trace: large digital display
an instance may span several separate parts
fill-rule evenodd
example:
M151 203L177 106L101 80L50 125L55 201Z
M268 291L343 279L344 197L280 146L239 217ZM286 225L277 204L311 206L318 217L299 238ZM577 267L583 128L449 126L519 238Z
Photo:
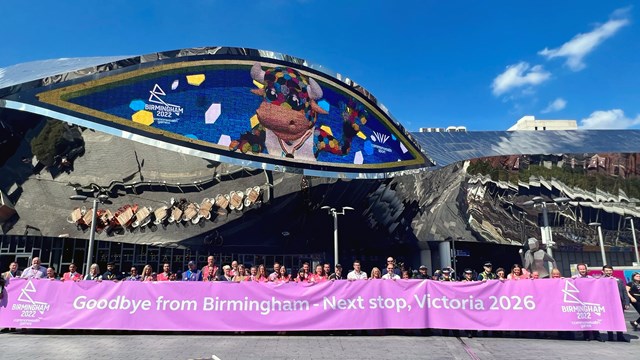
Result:
M424 166L425 158L385 113L365 99L361 93L330 77L293 64L269 62L264 60L207 60L172 62L101 77L42 92L37 95L40 101L70 111L131 128L139 133L165 137L170 140L207 147L216 152L224 151L225 155L266 162L270 159L296 163L296 166L315 165L345 168L390 171L401 170L406 167Z

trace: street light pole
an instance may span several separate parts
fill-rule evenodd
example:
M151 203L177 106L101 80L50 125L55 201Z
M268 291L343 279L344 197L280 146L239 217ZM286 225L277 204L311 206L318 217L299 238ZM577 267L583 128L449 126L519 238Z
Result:
M320 209L327 210L328 214L332 215L334 220L334 265L339 263L338 258L338 215L344 215L346 210L354 210L354 208L346 206L342 208L341 212L339 212L334 208L328 206L324 206Z
M640 266L640 258L639 254L637 241L636 237L634 224L633 217L626 217L625 219L629 220L631 224L632 234L636 259L636 263Z
M92 254L95 240L96 226L97 219L98 199L93 199L93 207L92 220L90 230L90 235L89 240L87 257L85 275L90 273L89 272L92 261Z
M592 222L588 224L591 226L597 226L598 232L599 241L601 252L601 254L603 265L607 265L606 257L603 239L603 236L601 228L601 223L596 222Z

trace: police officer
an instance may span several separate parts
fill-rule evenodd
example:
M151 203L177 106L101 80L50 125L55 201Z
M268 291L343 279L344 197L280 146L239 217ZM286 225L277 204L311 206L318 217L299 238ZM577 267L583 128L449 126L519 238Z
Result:
M487 262L483 265L484 271L478 275L478 281L484 281L496 279L496 274L492 272L492 264L491 262Z
M464 273L463 274L463 279L460 281L465 282L470 282L474 281L473 275L473 271L470 269L465 269Z
M447 268L444 268L441 272L442 275L441 276L440 281L455 281L455 278L451 276L451 270Z
M414 276L415 279L430 279L430 278L427 272L427 268L425 265L421 265L419 268L418 272L419 273Z

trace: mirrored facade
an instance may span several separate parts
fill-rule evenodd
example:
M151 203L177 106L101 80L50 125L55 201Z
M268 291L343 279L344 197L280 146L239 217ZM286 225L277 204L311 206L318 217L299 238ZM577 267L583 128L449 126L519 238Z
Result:
M296 58L258 50L231 48L202 48L122 58L66 59L12 67L0 73L0 267L15 259L22 263L32 256L41 256L48 263L64 268L70 262L82 263L86 257L87 241L93 232L98 242L93 255L98 262L115 261L121 269L144 262L168 262L181 269L190 260L213 254L221 260L241 257L248 266L280 257L295 269L301 261L349 263L357 257L365 267L379 266L389 254L410 265L428 264L432 269L452 263L450 253L455 253L454 265L479 269L484 261L499 259L504 267L519 261L518 252L530 237L541 238L542 204L546 207L555 252L567 275L570 263L584 262L601 266L596 223L601 225L610 262L614 265L628 265L635 260L632 222L640 216L640 130L408 133L373 95L350 80ZM269 150L265 127L291 116L296 111L288 126L296 128L296 119L305 123L304 140L314 137L307 156L296 156L301 138L286 138L282 130L274 153ZM339 218L339 259L333 259L333 220L323 206L355 208Z

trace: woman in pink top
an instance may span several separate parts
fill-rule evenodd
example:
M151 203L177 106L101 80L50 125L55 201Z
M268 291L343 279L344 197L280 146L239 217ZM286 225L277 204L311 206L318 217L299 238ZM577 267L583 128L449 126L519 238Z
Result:
M281 265L278 275L275 277L274 282L277 283L286 283L290 281L291 277L288 273L286 267L283 265Z
M300 268L298 274L299 275L295 278L295 282L298 283L304 283L309 282L309 277L312 275L308 275L303 268Z
M203 274L203 281L207 282L211 282L216 281L215 270L216 272L216 270L214 266L209 266L205 268L207 269L207 273Z
M265 266L262 264L260 265L259 265L257 270L257 274L255 278L255 281L260 282L268 282L268 277L266 274Z
M514 264L512 267L511 272L507 277L508 280L512 280L527 279L529 278L529 273L518 264Z
M323 282L327 280L329 275L325 274L325 273L322 265L317 265L315 269L315 273L309 276L309 282Z

